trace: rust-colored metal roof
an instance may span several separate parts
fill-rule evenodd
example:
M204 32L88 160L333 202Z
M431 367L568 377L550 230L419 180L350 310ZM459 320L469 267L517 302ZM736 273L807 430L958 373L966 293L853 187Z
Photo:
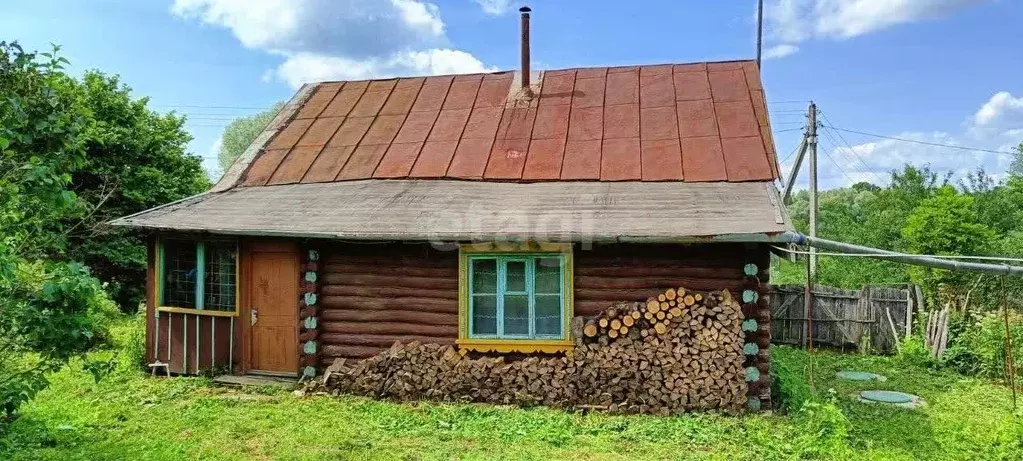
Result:
M724 182L770 181L778 177L777 162L759 70L753 60L670 65L553 70L542 72L536 80L540 94L524 100L519 91L515 72L321 83L307 89L291 106L292 115L249 163L239 182L242 187L371 179L439 178L529 182L569 180Z

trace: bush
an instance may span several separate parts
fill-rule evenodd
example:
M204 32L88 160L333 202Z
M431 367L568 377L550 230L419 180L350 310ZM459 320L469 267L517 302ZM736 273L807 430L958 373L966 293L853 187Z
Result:
M929 367L935 365L930 353L925 344L923 339L918 336L910 336L904 340L901 344L898 356L900 360L909 365L925 367Z
M809 386L803 374L803 370L794 366L799 361L773 360L771 366L770 371L772 378L772 399L777 409L791 411L799 409L810 399L811 395ZM783 354L789 350L785 348L775 346L772 350Z
M126 343L120 347L121 364L129 370L146 370L148 365L146 354L146 310L144 304L140 304L138 311L132 318L130 325L131 330L127 337Z
M951 339L942 363L964 374L977 375L985 378L996 379L1005 377L1006 350L1005 331L1005 322L1002 315L996 311L974 317L974 321ZM1023 353L1018 352L1023 344L1023 316L1010 312L1009 321L1009 328L1013 346L1014 365L1018 371L1023 367Z
M800 459L814 459L829 458L844 459L852 453L848 444L850 424L848 419L835 402L834 390L828 390L832 394L825 400L815 399L804 402L796 416L800 428L799 433L801 434L796 443Z
M5 302L0 311L0 412L9 417L15 413L18 407L48 385L46 373L58 370L73 357L82 355L86 351L108 339L106 326L117 313L117 308L107 296L99 282L89 274L88 269L78 263L21 263L14 271L14 278L0 280L0 298Z

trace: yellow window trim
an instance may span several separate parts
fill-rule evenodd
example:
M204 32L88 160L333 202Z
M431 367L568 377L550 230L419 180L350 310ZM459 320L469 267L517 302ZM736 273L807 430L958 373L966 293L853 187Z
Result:
M237 310L233 311L221 311L213 310L184 308L164 306L160 306L155 309L159 312L175 313L204 316L225 317L237 317L238 314Z
M240 260L240 249L237 240L233 240L236 246L235 257L235 309L231 311L185 308L159 305L163 298L163 239L158 237L156 240L156 251L154 272L155 276L155 292L156 311L161 312L176 313L205 316L226 317L235 317L239 316L240 300L240 277L241 273ZM201 239L179 238L175 240L187 240L202 241Z
M505 242L460 244L459 265L459 335L456 341L462 355L468 351L506 353L516 352L521 353L553 353L570 351L575 347L571 335L571 322L574 315L574 270L573 247L571 243ZM468 331L469 290L468 283L468 264L469 256L479 254L497 254L499 253L562 253L565 263L565 273L563 290L564 304L564 320L563 331L566 339L561 340L541 339L508 339L470 338Z
M513 353L552 353L565 352L574 349L574 344L572 340L529 340L525 339L521 340L511 339L460 339L455 341L459 347L460 351L463 355L470 350L478 352Z

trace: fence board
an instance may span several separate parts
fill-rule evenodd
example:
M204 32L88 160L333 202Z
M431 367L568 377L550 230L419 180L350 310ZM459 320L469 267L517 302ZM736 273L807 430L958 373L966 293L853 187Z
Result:
M858 349L868 344L871 350L887 353L896 351L898 342L910 331L915 298L913 287L868 285L859 290L850 290L825 286L814 286L813 341L816 346ZM775 285L771 296L772 308L772 342L806 347L808 340L808 327L805 312L805 287L801 285Z

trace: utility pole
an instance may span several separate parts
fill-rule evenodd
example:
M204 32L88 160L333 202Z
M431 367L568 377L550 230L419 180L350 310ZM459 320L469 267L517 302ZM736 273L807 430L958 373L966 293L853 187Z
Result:
M818 227L818 191L817 142L817 106L811 101L808 111L808 124L806 136L807 147L810 154L809 163L809 186L810 190L809 213L809 235L816 238ZM812 280L816 282L817 268L817 261L816 248L811 247L809 258L809 275Z
M809 233L811 238L816 238L818 225L817 219L818 205L817 158L817 106L811 101L808 110L808 122L803 138L798 149L799 153L794 164L783 194L783 200L787 203L805 154L809 151ZM806 269L806 282L804 296L804 317L807 321L804 325L803 345L808 346L811 356L811 369L812 371L814 298L813 292L817 273L817 249L810 245L808 263Z

